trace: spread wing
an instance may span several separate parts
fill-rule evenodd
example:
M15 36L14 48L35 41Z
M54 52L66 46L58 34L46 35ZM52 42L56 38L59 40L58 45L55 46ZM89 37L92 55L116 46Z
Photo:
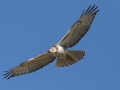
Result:
M59 43L61 46L65 46L63 47L68 48L74 46L77 42L78 44L78 42L86 33L89 29L95 17L95 16L99 10L97 9L98 7L97 8L95 5L91 7L90 5L87 10L81 14L81 16L77 22L75 22L71 28L67 33L62 39L62 41L61 39Z
M50 52L45 52L47 53L44 53L34 58L32 58L22 63L18 66L10 70L6 71L4 72L7 72L3 75L5 79L6 77L8 79L12 77L17 76L24 74L30 73L39 69L43 67L52 62L52 61L56 58L52 56Z

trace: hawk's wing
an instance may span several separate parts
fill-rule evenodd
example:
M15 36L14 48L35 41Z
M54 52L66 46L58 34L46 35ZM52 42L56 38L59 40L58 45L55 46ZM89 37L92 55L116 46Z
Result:
M56 58L52 56L50 52L45 52L47 53L44 53L34 58L32 58L22 63L18 66L10 70L6 71L4 72L6 72L3 76L5 77L3 78L8 78L8 79L12 77L17 76L24 74L30 73L39 69L43 67L52 62L52 61Z
M91 7L90 5L87 10L84 12L84 10L81 16L77 22L75 22L71 28L67 33L62 39L62 41L61 39L59 43L62 47L63 46L66 48L74 46L77 42L78 44L78 42L86 33L90 27L92 23L93 19L94 21L95 16L99 10L97 9L98 7L96 7L95 5Z

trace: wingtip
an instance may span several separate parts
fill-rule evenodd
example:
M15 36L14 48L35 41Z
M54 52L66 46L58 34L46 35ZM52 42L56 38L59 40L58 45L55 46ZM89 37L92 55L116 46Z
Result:
M6 77L7 80L11 78L12 77L13 77L12 71L10 70L6 70L8 71L3 71L6 73L2 75L4 78L5 79Z
M85 12L82 12L81 17L85 14L95 14L101 9L98 9L98 5L97 7L94 3L94 5L89 5L89 6ZM84 10L83 9L83 11L84 11Z
M97 5L96 7L95 3L89 10L87 13L89 14L93 14L98 12L99 10Z
M5 75L3 79L7 79L8 80L14 76L11 75L6 75L6 77Z

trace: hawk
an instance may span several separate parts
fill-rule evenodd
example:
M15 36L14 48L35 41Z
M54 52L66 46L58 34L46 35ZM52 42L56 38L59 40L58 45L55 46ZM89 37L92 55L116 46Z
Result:
M56 66L58 67L62 67L71 65L79 61L83 58L85 54L85 50L69 50L67 49L77 44L79 41L86 33L89 29L98 11L99 11L98 6L93 5L92 7L91 4L85 12L84 9L80 17L73 25L67 33L57 44L52 47L46 52L37 56L26 61L22 63L16 67L11 69L7 71L4 72L6 72L3 76L5 77L3 78L11 79L9 78L13 77L29 73L33 72L47 65L52 62L57 58Z

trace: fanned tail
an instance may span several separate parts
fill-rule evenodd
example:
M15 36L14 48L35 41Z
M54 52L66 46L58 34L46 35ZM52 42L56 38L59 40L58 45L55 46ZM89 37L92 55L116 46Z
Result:
M59 57L58 56L56 66L58 67L62 67L71 65L81 60L85 54L85 50L80 51L72 50L68 50L65 56Z

